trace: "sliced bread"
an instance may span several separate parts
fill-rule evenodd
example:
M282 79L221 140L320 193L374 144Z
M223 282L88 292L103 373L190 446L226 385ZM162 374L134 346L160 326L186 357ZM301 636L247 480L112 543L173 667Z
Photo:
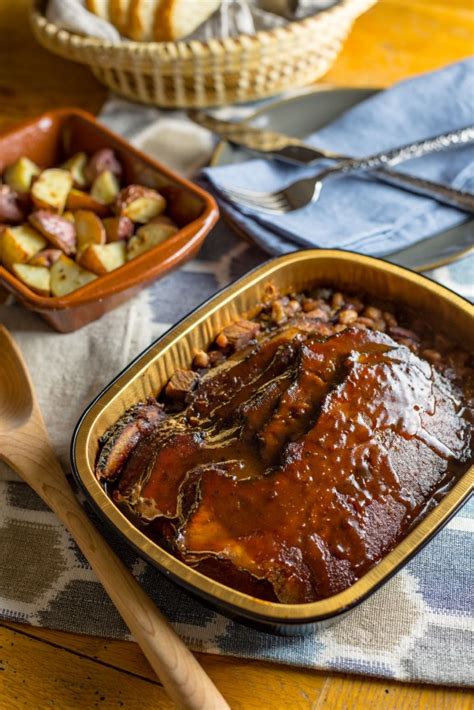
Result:
M109 10L110 0L86 0L86 9L103 19L110 22Z
M111 22L122 35L127 36L129 28L129 16L131 0L109 0L109 14Z
M189 35L213 13L220 6L220 0L86 0L87 9L103 19L111 22L121 34L136 41L174 41Z
M129 23L125 33L130 38L137 41L154 41L153 30L156 16L165 2L165 0L131 0L129 14Z
M154 38L158 41L173 41L185 37L190 34L212 14L220 6L220 0L162 0L158 9L155 15L154 30Z

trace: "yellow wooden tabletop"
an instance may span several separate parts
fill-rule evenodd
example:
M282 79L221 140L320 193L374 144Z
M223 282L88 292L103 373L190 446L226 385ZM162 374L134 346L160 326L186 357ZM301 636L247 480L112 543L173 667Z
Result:
M132 643L106 640L0 622L0 710L34 710L46 708L65 710L125 708L129 710L162 709L173 707L137 646ZM472 54L474 49L474 0L381 0L378 4L358 21L339 59L324 80L339 86L387 86L400 79L439 67ZM409 684L331 673L296 669L260 662L198 654L199 660L235 710L379 710L467 710L472 707L472 696L464 690ZM106 92L85 68L49 54L36 44L30 32L27 16L28 0L0 0L0 128L54 107L73 104L97 113L106 97Z

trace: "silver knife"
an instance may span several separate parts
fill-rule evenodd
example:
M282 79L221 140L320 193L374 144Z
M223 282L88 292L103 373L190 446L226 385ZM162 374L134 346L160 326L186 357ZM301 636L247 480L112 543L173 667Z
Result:
M254 152L260 155L264 154L268 158L280 160L296 165L310 165L323 158L340 159L345 159L345 156L317 149L306 145L298 139L278 132L262 129L243 123L237 123L218 119L198 110L189 110L188 115L193 121L215 133L225 140L242 147L250 152Z
M330 159L340 161L352 160L352 157L335 153L310 146L298 139L275 131L257 128L246 123L238 123L221 120L199 110L189 110L188 115L193 121L215 133L225 140L243 148L252 154L271 159L279 160L290 164L309 166L322 159ZM385 168L381 168L370 172L377 180L416 194L431 198L443 204L449 205L470 213L474 213L474 194L459 190L446 185Z

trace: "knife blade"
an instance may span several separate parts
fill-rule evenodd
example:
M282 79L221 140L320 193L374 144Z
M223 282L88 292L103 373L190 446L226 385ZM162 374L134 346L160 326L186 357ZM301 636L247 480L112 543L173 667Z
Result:
M237 123L218 119L202 111L196 110L190 110L187 115L195 122L220 136L222 138L251 152L262 154L271 159L276 159L296 165L310 165L323 158L340 159L337 154L312 147L307 145L299 139L274 131L258 128L245 123Z
M259 128L245 123L231 122L216 118L200 110L188 110L188 117L232 144L240 146L250 153L262 157L282 161L289 164L310 166L323 158L342 162L352 160L352 156L343 155L311 146L298 139L279 132ZM441 203L474 214L474 195L452 187L387 168L381 168L370 172L370 176L379 181L409 192L436 200Z

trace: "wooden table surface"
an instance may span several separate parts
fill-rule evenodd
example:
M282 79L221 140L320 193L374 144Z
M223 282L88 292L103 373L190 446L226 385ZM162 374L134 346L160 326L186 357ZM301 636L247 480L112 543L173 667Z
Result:
M137 646L133 643L112 641L2 622L0 626L0 710L57 708L63 710L90 708L162 709L173 707ZM340 57L324 80L338 86L387 86L400 79L439 67L472 54L474 47L474 8L472 0L382 0L358 21ZM391 709L464 710L472 707L472 697L467 691L363 678L341 674L295 669L266 663L199 654L200 661L233 708L249 710ZM97 113L106 97L106 91L85 68L49 54L37 45L31 34L27 21L28 0L1 0L0 8L0 128L57 106L75 105Z

